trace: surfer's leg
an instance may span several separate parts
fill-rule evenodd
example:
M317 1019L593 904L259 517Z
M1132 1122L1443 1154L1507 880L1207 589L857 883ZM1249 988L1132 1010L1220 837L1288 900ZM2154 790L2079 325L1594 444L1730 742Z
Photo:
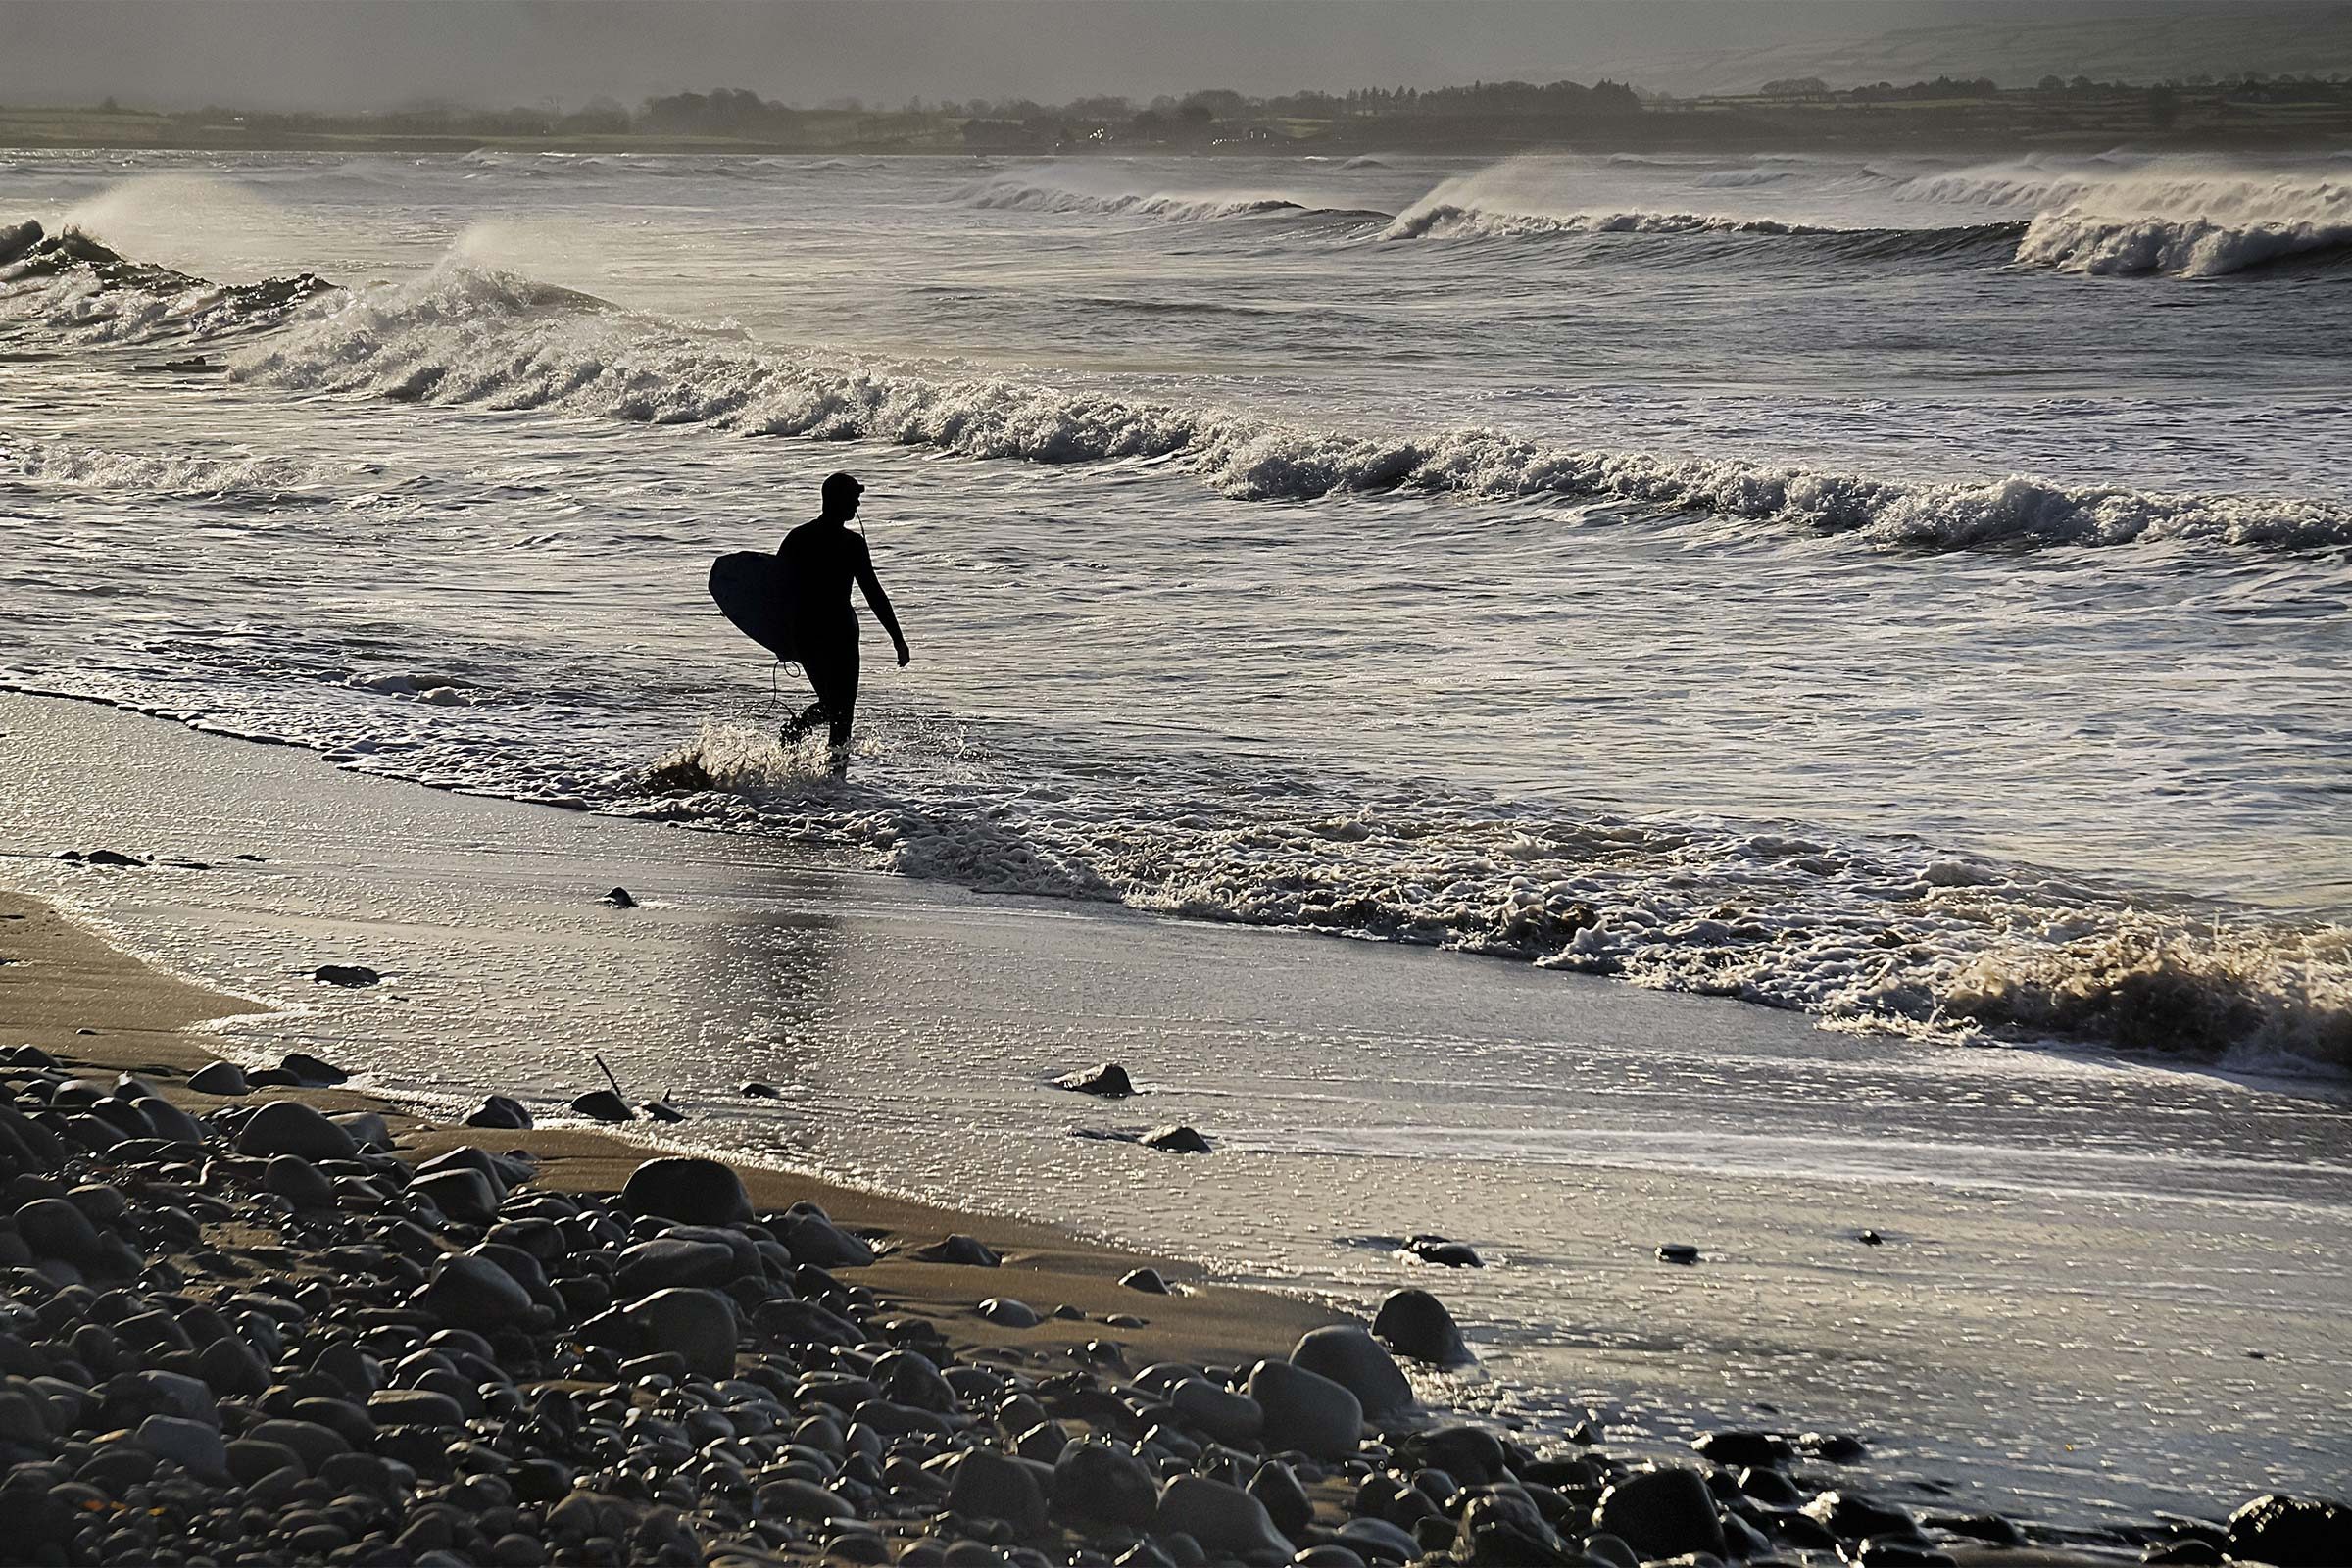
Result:
M859 675L858 650L854 631L827 662L826 682L819 690L824 715L829 725L829 764L834 777L846 776Z
M784 743L788 745L796 743L809 731L825 721L826 713L823 702L819 701L810 704L797 715L787 721L781 732Z

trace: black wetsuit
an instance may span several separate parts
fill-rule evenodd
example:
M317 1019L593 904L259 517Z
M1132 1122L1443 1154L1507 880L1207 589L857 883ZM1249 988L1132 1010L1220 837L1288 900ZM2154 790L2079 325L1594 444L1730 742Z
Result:
M831 748L839 755L849 745L859 677L858 623L849 596L855 582L872 605L883 601L865 538L837 521L821 518L794 528L777 550L787 568L795 651L818 701L795 728L812 724L820 717L828 724Z

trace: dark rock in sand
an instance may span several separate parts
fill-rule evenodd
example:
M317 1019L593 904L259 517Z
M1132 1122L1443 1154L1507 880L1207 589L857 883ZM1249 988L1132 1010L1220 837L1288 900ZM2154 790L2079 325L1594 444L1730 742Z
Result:
M112 867L144 867L150 863L144 858L130 854L100 848L81 857L83 864Z
M407 1188L407 1195L429 1202L446 1217L466 1224L488 1224L496 1217L501 1196L490 1178L476 1170L456 1166L420 1176Z
M1054 1079L1053 1086L1059 1089L1106 1098L1127 1098L1136 1093L1128 1074L1122 1065L1116 1062L1104 1062L1091 1069L1073 1072Z
M638 1108L641 1114L647 1119L662 1123L676 1123L687 1119L684 1112L665 1101L643 1102Z
M1142 1530L1151 1526L1157 1512L1157 1483L1142 1460L1096 1438L1068 1443L1055 1461L1052 1509L1056 1516Z
M318 983L351 988L370 987L379 983L383 977L378 971L364 965L327 964L318 966L314 972L314 979Z
M1360 1325L1340 1324L1313 1330L1301 1338L1291 1354L1292 1364L1336 1382L1355 1396L1367 1417L1375 1420L1411 1410L1417 1404L1409 1383L1389 1352Z
M37 1256L83 1263L95 1260L101 1254L104 1238L82 1208L61 1198L42 1198L25 1204L17 1211L15 1221L19 1234Z
M615 886L605 895L602 901L615 907L626 908L635 907L638 902L625 887Z
M1419 1468L1440 1470L1465 1487L1491 1485L1506 1479L1508 1456L1499 1439L1482 1428L1458 1425L1411 1435L1399 1445L1399 1451L1409 1456Z
M1632 1472L1604 1490L1592 1514L1592 1528L1616 1536L1628 1544L1643 1562L1700 1551L1721 1558L1727 1548L1710 1491L1698 1471L1679 1466Z
M874 1253L868 1243L840 1229L814 1204L799 1203L786 1215L778 1228L784 1242L797 1262L812 1264L819 1268L865 1266L874 1262Z
M1363 1416L1360 1402L1348 1389L1320 1375L1288 1362L1268 1360L1257 1363L1248 1379L1246 1392L1264 1410L1264 1446L1275 1451L1297 1450L1317 1458L1336 1459L1353 1454L1361 1436Z
M1483 1268L1483 1260L1469 1245L1434 1235L1416 1235L1409 1239L1404 1250L1412 1255L1424 1261L1447 1267Z
M625 1294L639 1298L661 1289L722 1286L740 1272L735 1252L725 1245L675 1238L658 1238L628 1248L619 1254L614 1273L614 1284Z
M415 1294L415 1304L432 1317L452 1327L480 1330L495 1330L526 1318L532 1305L528 1292L506 1271L483 1257L460 1254L443 1258L434 1268L429 1281Z
M1690 1446L1700 1457L1710 1463L1736 1469L1754 1467L1778 1467L1795 1458L1795 1448L1781 1435L1766 1432L1734 1430L1708 1433L1693 1441Z
M781 1092L774 1086L760 1081L748 1081L739 1086L738 1093L745 1098L765 1099L781 1099Z
M1457 1557L1480 1568L1543 1568L1546 1565L1581 1565L1588 1561L1616 1564L1616 1568L1633 1568L1633 1554L1626 1550L1624 1563L1607 1554L1605 1535L1589 1538L1584 1554L1575 1553L1525 1494L1499 1490L1473 1497L1461 1515L1454 1550Z
M1795 1437L1795 1446L1804 1453L1830 1463L1850 1464L1861 1460L1867 1452L1865 1445L1858 1439L1849 1435L1806 1432Z
M1044 1320L1035 1310L1019 1300L1008 1298L990 1298L979 1302L976 1311L979 1316L1000 1326L1016 1329L1026 1329L1038 1326Z
M1875 1247L1883 1244L1884 1238L1874 1229L1864 1229L1859 1233L1857 1238L1862 1244Z
M494 1094L487 1097L482 1104L465 1118L464 1125L468 1127L501 1130L528 1130L534 1125L531 1113L522 1103L509 1097Z
M1143 1293L1163 1296L1171 1294L1166 1281L1156 1270L1149 1267L1142 1267L1131 1271L1121 1277L1117 1283L1123 1287Z
M223 1097L240 1097L252 1092L243 1070L231 1062L214 1061L192 1074L187 1081L187 1087L195 1092Z
M1196 1474L1175 1476L1160 1496L1153 1530L1162 1537L1180 1533L1192 1538L1202 1548L1216 1557L1247 1557L1263 1552L1276 1561L1286 1561L1295 1549L1276 1528L1265 1507L1242 1488Z
M1230 1447L1246 1448L1256 1441L1265 1426L1265 1412L1253 1398L1210 1383L1203 1378L1184 1378L1167 1391L1164 1398L1185 1426Z
M1918 1535L1917 1523L1904 1508L1881 1503L1859 1494L1830 1490L1817 1495L1802 1511L1843 1542L1883 1535Z
M956 1464L954 1483L946 1502L947 1511L967 1518L1004 1520L1019 1535L1032 1535L1044 1529L1048 1511L1046 1494L1035 1470L1025 1461L983 1448L967 1451Z
M911 1251L906 1255L915 1260L960 1266L994 1268L1001 1266L1001 1256L986 1245L967 1235L954 1234L939 1242Z
M185 1418L159 1414L146 1417L138 1426L131 1439L137 1446L158 1457L168 1459L201 1479L222 1483L229 1479L226 1449L220 1434L215 1426Z
M1699 1257L1698 1248L1688 1244L1665 1244L1656 1248L1656 1255L1660 1260L1675 1264L1688 1265L1695 1263Z
M635 1214L664 1218L699 1226L721 1226L747 1223L754 1217L751 1202L740 1179L730 1167L716 1160L695 1157L663 1157L644 1162L631 1173L616 1200L620 1206Z
M1313 1522L1314 1512L1311 1499L1290 1466L1278 1460L1267 1460L1259 1466L1246 1490L1266 1511L1274 1527L1294 1544L1301 1540Z
M273 1101L261 1105L241 1126L234 1146L239 1153L263 1156L285 1154L315 1160L355 1158L359 1149L350 1134L308 1105L293 1101Z
M1415 1287L1391 1293L1380 1304L1371 1333L1396 1352L1441 1368L1470 1364L1475 1360L1448 1310L1433 1294Z
M284 1056L279 1064L280 1071L291 1074L299 1085L305 1087L337 1087L347 1082L350 1076L347 1071L314 1054L295 1051Z
M735 1311L725 1297L710 1290L673 1288L658 1291L624 1308L626 1319L638 1330L648 1350L682 1355L691 1371L710 1379L732 1377L739 1331Z
M449 1395L421 1388L379 1390L368 1397L367 1408L368 1414L379 1427L407 1425L443 1429L462 1429L466 1415L458 1400Z
M2251 1500L2234 1511L2227 1521L2229 1555L2285 1568L2312 1568L2352 1563L2352 1509L2340 1500L2296 1498L2273 1493Z
M596 1090L575 1098L568 1105L572 1111L596 1121L606 1123L619 1123L636 1120L635 1113L618 1094L610 1090Z
M1167 1124L1149 1131L1139 1140L1144 1146L1160 1152L1184 1154L1205 1154L1211 1152L1211 1146L1206 1138L1189 1125Z
M333 1208L338 1200L334 1182L312 1161L295 1155L275 1155L268 1161L261 1184L264 1190L288 1200L298 1209Z

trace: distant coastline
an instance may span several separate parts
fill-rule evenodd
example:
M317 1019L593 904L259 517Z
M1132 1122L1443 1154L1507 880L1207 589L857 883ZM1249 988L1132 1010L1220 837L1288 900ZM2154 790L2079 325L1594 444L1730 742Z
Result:
M591 154L1223 154L1502 153L1530 151L1731 153L1808 149L2013 151L2100 149L2121 144L2161 151L2318 151L2352 146L2352 81L2255 77L2136 84L2049 77L2034 87L2002 87L1985 78L1833 89L1809 78L1776 82L1754 95L1667 98L1612 82L1498 83L1260 99L1210 90L1142 106L1098 97L1055 107L1027 102L799 109L733 89L651 99L634 111L608 103L577 111L431 108L368 114L263 113L220 108L167 112L106 104L90 107L0 107L0 148L458 154L478 150Z

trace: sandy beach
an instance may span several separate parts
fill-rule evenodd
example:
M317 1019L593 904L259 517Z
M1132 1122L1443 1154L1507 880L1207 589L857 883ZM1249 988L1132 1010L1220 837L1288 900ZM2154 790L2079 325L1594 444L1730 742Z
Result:
M1182 1362L1237 1378L1320 1326L1366 1320L1386 1290L1424 1285L1463 1312L1481 1366L1447 1369L1403 1361L1426 1413L1396 1429L1443 1427L1447 1404L1568 1463L1571 1491L1639 1461L1682 1462L1709 1433L1851 1432L1863 1441L1832 1464L1788 1448L1801 1482L1935 1522L1920 1551L2126 1561L2168 1535L2127 1493L2094 1519L2063 1505L2091 1470L2006 1487L1938 1476L1978 1439L1927 1425L1985 1385L2085 1385L2140 1377L2154 1316L2199 1311L2201 1347L2223 1339L2247 1372L2324 1384L2339 1351L2317 1291L2307 1327L2278 1290L2245 1298L2242 1328L2215 1330L2228 1299L2083 1288L2034 1250L2143 1269L2141 1245L2112 1231L2112 1195L2060 1196L2064 1169L1940 1184L1924 1171L1784 1179L1609 1154L1599 1128L1528 1198L1556 1248L1592 1238L1567 1334L1526 1316L1531 1266L1447 1173L1240 1133L1233 1090L1185 1080L1157 1028L1219 1032L1218 1009L1278 1005L1343 1028L1342 989L1403 1028L1410 996L1443 1008L1451 966L1494 975L1480 960L1406 953L1397 992L1381 950L905 890L788 847L430 792L89 705L7 697L0 720L24 784L7 812L3 880L61 902L10 895L0 988L9 1037L50 1053L64 1076L131 1071L197 1115L240 1103L189 1092L184 1075L217 1057L258 1068L299 1050L353 1072L348 1088L270 1090L323 1109L383 1115L392 1157L414 1164L464 1147L531 1156L530 1192L612 1195L658 1147L727 1156L761 1215L812 1201L881 1252L856 1275L875 1317L921 1317L953 1355L1019 1377L1101 1369L1084 1347L1115 1342L1127 1368ZM1596 1045L1624 1029L1656 1072L1687 1037L1725 1074L1743 1032L1755 1052L1836 1039L1768 1012L1530 974L1587 1008ZM675 1102L686 1121L598 1130L563 1108L599 1083L600 1053L639 1097ZM1825 1201L1884 1232L1870 1256L1933 1249L1933 1260L1884 1276L1823 1263ZM1152 1089L1136 1111L1050 1089L1046 1075L1115 1054ZM222 1280L251 1289L301 1271L299 1240L241 1233ZM1216 1152L1190 1158L1069 1135L1177 1119L1206 1127ZM1408 1214L1478 1243L1487 1268L1445 1270L1393 1250ZM2140 1321L2107 1341L2002 1339L2014 1313L2096 1321L2126 1309ZM514 1094L554 1126L480 1132L452 1125L488 1093ZM1560 1406L1528 1396L1530 1376L1592 1389L1580 1443L1564 1443ZM2293 1245L2293 1229L2255 1239L2167 1232L2171 1259ZM742 909L711 890L748 881L770 899L753 954L730 949ZM1312 1483L1322 1531L1351 1515L1358 1460ZM905 1043L952 1016L986 1046L945 1064ZM993 1270L909 1256L957 1234L1003 1255ZM2017 1279L1972 1284L1953 1264L1966 1248L2004 1249ZM1355 1220L1308 1272L1290 1239L1301 1213L1309 1226ZM380 965L375 986L320 986L309 971L324 962ZM836 1027L859 1038L858 1067L836 1081L821 1038ZM2331 1439L2270 1426L2244 1439L2277 1454ZM979 1303L1009 1296L1045 1318L1033 1328L988 1320ZM1156 1268L1182 1294L1147 1298L1116 1283L1134 1267ZM1682 1236L1708 1243L1696 1270L1644 1255ZM1775 1519L1730 1470L1718 1471L1728 1503ZM55 858L107 847L146 862L122 867ZM1231 940L1268 966L1255 978L1214 956ZM2179 1211L2246 1212L2221 1188ZM1348 1195L1345 1212L1319 1215L1307 1183ZM1016 1164L972 1156L991 1125ZM1529 1561L1499 1536L1468 1560ZM2200 1514L2216 1522L2241 1499L2215 1487ZM1427 1542L1451 1551L1465 1499ZM745 1101L738 1080L773 1082L780 1099ZM1830 1550L1837 1537L1799 1534L1781 1548ZM2013 1454L2006 1475L2032 1477L2047 1456ZM742 1549L788 1551L795 1543L741 1536ZM633 888L631 910L600 902L612 885ZM1297 1104L1278 1075L1258 1091ZM1936 1342L1970 1376L1929 1359ZM100 933L165 964L139 964ZM1956 1530L2008 1534L2001 1548Z

